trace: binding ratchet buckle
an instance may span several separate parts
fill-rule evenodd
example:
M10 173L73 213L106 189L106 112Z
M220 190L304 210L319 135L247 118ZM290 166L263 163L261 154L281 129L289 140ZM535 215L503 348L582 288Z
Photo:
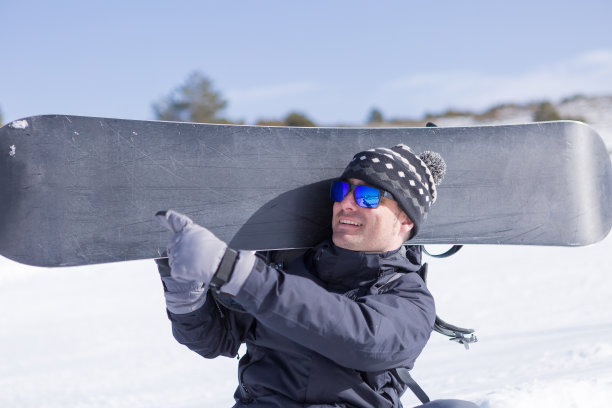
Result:
M435 331L450 338L450 340L464 345L467 351L471 343L476 343L478 340L474 333L474 329L470 329L462 328L445 322L437 316L434 325L434 331Z

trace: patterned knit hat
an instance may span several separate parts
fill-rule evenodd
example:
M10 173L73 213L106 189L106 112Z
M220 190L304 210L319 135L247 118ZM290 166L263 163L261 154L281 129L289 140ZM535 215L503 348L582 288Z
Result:
M446 164L444 160L438 153L427 151L419 155L415 155L411 148L402 143L391 148L376 148L357 153L341 175L342 179L356 178L391 193L401 208L408 216L414 224L411 237L416 235L422 222L426 219L430 206L436 201L437 195L436 185L440 184L446 172Z

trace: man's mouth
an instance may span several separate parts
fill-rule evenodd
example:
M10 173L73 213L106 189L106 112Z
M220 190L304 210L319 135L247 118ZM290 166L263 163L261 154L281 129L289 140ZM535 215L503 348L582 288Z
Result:
M358 226L359 226L363 225L355 221L347 220L341 219L343 220L339 220L339 223L342 224Z

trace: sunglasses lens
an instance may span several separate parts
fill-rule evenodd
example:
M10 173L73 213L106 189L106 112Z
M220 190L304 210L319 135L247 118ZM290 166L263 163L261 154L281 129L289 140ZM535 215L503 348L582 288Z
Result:
M358 205L365 208L376 208L380 202L381 192L377 188L361 185L354 186L354 197L357 204ZM331 199L336 202L342 202L351 189L351 185L342 181L336 181L332 183L330 193Z
M339 202L340 202L345 198L349 191L350 187L348 183L341 181L336 181L332 183L331 190L331 197L332 201Z
M358 205L365 208L375 208L379 205L380 199L380 192L377 188L366 186L360 185L355 187L354 196L355 194L355 200Z

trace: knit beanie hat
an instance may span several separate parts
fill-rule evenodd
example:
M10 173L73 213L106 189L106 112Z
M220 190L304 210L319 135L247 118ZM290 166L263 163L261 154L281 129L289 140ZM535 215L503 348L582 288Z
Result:
M408 216L414 224L411 238L417 234L420 226L426 219L430 206L436 201L437 195L436 185L440 184L446 172L446 164L443 158L437 153L429 151L416 155L408 145L400 144L390 148L376 148L357 153L341 175L341 179L355 178L391 193L401 208Z

